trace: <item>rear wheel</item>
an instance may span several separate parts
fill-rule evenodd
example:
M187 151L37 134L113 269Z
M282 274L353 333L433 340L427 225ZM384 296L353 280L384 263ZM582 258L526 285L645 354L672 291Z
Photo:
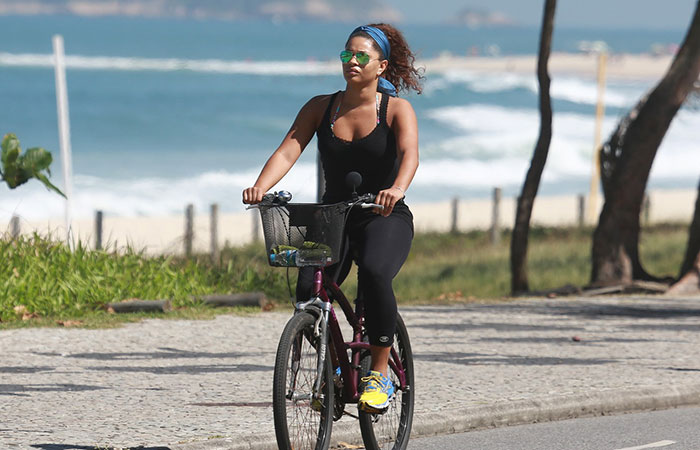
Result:
M406 386L401 387L397 375L389 368L389 377L395 388L395 395L387 410L384 414L373 414L360 411L359 416L360 427L364 443L367 450L405 450L408 444L411 430L414 408L414 379L413 358L408 334L402 318L398 315L393 347L400 360L405 372ZM365 374L370 370L371 358L368 351L361 361L361 375Z
M320 338L314 337L314 325L316 318L311 314L303 312L295 314L288 322L281 336L276 357L273 386L273 410L276 436L279 450L308 449L324 450L329 447L333 417L333 384L330 358L327 351L321 383L321 395L316 401L313 390L316 377Z

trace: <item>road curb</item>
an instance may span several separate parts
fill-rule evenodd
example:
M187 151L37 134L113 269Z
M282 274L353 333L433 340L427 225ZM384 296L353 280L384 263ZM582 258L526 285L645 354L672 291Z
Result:
M653 387L600 391L590 394L581 394L508 402L434 413L415 417L413 426L414 437L463 432L481 429L578 418L664 409L700 404L700 385Z
M536 399L517 400L489 405L478 406L415 414L411 437L414 438L471 431L482 429L605 415L667 409L685 406L700 405L700 384L683 386L649 387L622 389L614 389L587 394L579 394ZM273 450L277 448L274 433L257 434L191 443L174 445L169 448L175 450ZM358 422L333 424L333 443L344 442L352 444L362 444Z

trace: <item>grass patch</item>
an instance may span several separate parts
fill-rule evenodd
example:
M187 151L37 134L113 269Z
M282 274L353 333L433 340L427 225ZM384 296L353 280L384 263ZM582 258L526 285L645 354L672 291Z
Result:
M255 309L213 309L205 306L195 298L204 294L261 291L280 305L289 305L287 270L268 266L262 244L223 249L216 265L205 255L189 258L161 256L153 257L130 248L106 251L91 251L79 243L73 253L62 244L35 235L14 240L0 240L3 263L0 267L0 328L32 326L58 326L60 322L77 321L79 326L104 328L152 317L180 319L210 318L221 313L246 313ZM488 232L475 231L461 234L429 233L416 235L410 256L393 284L397 297L401 303L439 303L502 298L508 295L510 283L509 252L511 234L504 232L499 245L491 245ZM529 240L528 271L531 290L549 290L568 284L583 286L589 281L591 267L590 255L592 230L588 228L533 228ZM685 225L665 224L643 229L640 251L642 262L650 273L660 276L676 276L684 254L688 231ZM175 311L163 314L107 314L105 304L131 298L152 299L171 299ZM356 294L356 273L353 269L343 287L350 299ZM289 270L289 281L293 288L296 280L296 270Z
M273 298L282 298L287 290L284 273L268 270L262 246L251 246L223 251L218 265L204 258L151 257L130 248L118 251L90 251L80 243L73 253L64 245L35 235L11 240L0 240L0 253L3 257L3 263L0 267L0 320L4 323L21 321L22 317L35 319L46 318L48 323L68 319L92 320L98 316L107 315L105 305L130 298L151 299L170 299L176 311L170 314L176 316L186 310L203 312L204 308L196 297L212 293L231 293L258 290ZM123 319L103 319L105 324Z
M41 327L75 327L89 329L97 329L116 328L128 323L134 323L149 319L182 320L208 320L222 314L251 315L259 313L261 308L253 307L213 308L202 305L196 305L191 307L184 307L163 313L149 312L118 314L110 314L103 311L88 312L77 317L63 319L51 316L42 316L34 317L30 320L15 320L0 323L0 329L15 329Z
M395 293L401 302L419 303L431 300L440 302L459 301L488 298L502 298L510 293L510 232L503 233L501 241L498 245L491 245L487 232L475 231L461 234L422 234L416 236L410 256L394 283ZM530 289L534 291L554 289L567 285L584 286L590 281L591 267L591 251L593 230L589 228L533 228L530 233L528 249L528 270ZM643 229L640 241L640 256L642 263L651 274L659 276L676 276L685 251L688 234L687 225L664 224Z

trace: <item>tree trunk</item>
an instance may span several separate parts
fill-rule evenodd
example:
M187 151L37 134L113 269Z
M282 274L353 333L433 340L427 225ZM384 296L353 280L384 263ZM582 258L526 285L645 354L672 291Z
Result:
M700 291L700 253L699 252L694 263L686 273L682 276L680 280L670 287L666 293L668 295L679 295L688 294L697 295Z
M694 215L689 230L689 237L685 257L680 270L679 278L691 269L696 262L698 255L700 252L700 183L698 186L698 193L694 211Z
M609 198L612 194L614 190L613 183L615 172L618 165L620 154L627 130L630 124L639 114L640 109L644 106L647 100L648 96L645 94L632 109L620 121L616 129L607 142L603 144L599 150L599 155L601 171L601 181L604 197Z
M533 205L539 186L542 174L547 158L552 135L552 113L550 93L550 78L548 72L548 62L551 51L551 45L556 5L556 0L546 0L544 8L543 21L540 39L537 73L540 88L539 93L539 105L541 120L539 136L521 193L518 199L516 215L511 244L511 291L514 295L520 292L525 292L529 290L527 271L527 252L530 223Z
M683 290L684 292L693 287L696 292L700 291L700 285L698 282L698 276L700 276L700 183L698 186L698 194L695 206L694 215L689 228L689 237L686 252L679 275L679 281L672 286L671 290L676 291Z
M602 158L604 164L608 164L609 178L604 184L605 201L593 239L591 281L593 285L629 284L634 280L655 280L641 265L638 252L640 225L639 217L648 178L655 155L673 118L692 89L700 73L700 1L689 29L680 49L667 73L650 94L637 105L623 131L621 137L613 136L609 143L607 159Z

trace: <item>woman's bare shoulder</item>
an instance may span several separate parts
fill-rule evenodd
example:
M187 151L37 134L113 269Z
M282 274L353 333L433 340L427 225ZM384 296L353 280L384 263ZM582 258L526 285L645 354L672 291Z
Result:
M332 96L332 94L322 94L314 97L307 101L305 105L301 109L296 120L311 123L316 129L320 124L322 118Z
M408 100L402 98L396 97L390 97L387 110L387 118L391 124L396 118L403 117L415 117L415 113L413 108L411 104Z
M390 97L389 102L389 107L399 111L406 110L413 110L411 103L406 99L398 97Z
M323 95L318 95L312 98L306 103L304 107L314 110L321 109L321 113L327 107L330 100L334 94L321 94Z

